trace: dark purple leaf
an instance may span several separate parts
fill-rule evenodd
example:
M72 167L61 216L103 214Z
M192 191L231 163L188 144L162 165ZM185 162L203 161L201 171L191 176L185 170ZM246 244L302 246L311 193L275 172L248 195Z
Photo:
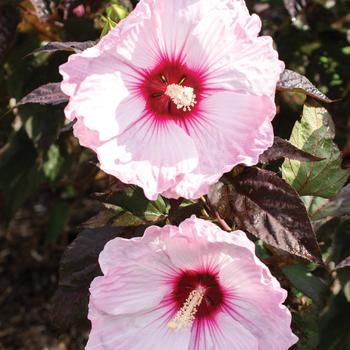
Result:
M70 122L62 128L60 129L59 133L61 133L69 131L73 129L73 127L77 121L77 118L74 118L74 120Z
M322 203L322 206L318 209L318 213L317 218L320 219L328 217L340 217L346 215L350 215L350 184L346 185L334 198L325 203Z
M320 161L324 159L317 157L299 149L286 140L279 137L275 137L273 145L262 154L259 158L259 162L265 164L284 158L302 161Z
M296 72L287 69L280 75L280 80L277 84L277 90L284 91L290 91L301 92L318 100L329 103L333 101L320 91L304 76Z
M336 267L336 269L341 269L346 267L350 267L350 256L348 256L348 257L341 261Z
M0 63L4 58L6 53L11 46L15 38L17 25L20 20L17 10L9 6L0 6Z
M47 104L55 105L63 103L68 102L69 98L62 92L60 87L60 83L49 83L39 87L31 92L20 100L17 104L18 106L30 103L35 103L44 105Z
M97 44L96 43L95 41L87 41L83 42L52 42L45 45L33 51L33 53L40 52L49 52L51 53L59 51L70 51L72 52L79 53L87 49L88 48L92 47Z
M54 297L53 303L54 311L52 317L54 324L63 329L69 328L72 324L80 322L86 319L89 295L89 287L92 280L97 276L102 275L98 262L99 255L107 242L117 237L131 238L142 234L145 227L141 226L137 228L133 227L102 227L91 229L87 229L80 233L63 254L60 265L58 289Z
M293 20L295 20L298 15L308 3L310 1L308 0L284 0L284 4L292 19Z
M240 228L249 232L270 245L296 255L318 263L322 263L319 247L305 207L297 192L282 179L272 172L253 167L247 167L238 175L229 179L224 183L220 182L212 187L208 196L210 203L223 219L234 219Z

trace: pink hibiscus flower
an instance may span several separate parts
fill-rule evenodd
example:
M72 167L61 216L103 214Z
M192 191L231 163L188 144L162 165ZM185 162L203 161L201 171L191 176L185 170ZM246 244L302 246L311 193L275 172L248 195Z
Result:
M99 262L104 275L94 279L90 288L89 320L93 323L86 350L146 350L150 349L185 350L283 350L288 349L298 340L291 330L291 313L282 304L287 295L265 265L255 256L254 245L242 231L224 232L210 222L193 217L185 221L179 226L151 227L146 230L143 237L129 240L117 238L107 243L99 258Z
M75 134L83 145L96 151L102 169L125 183L135 184L143 188L148 199L156 199L159 192L170 198L184 197L195 199L208 192L208 187L239 163L253 165L257 163L259 155L273 143L273 132L271 121L276 111L274 102L275 86L284 67L273 47L272 39L266 36L257 37L262 25L258 16L249 14L243 0L141 0L133 12L95 46L81 53L70 56L68 62L59 68L64 80L61 86L64 93L70 96L70 101L65 111L68 120L78 119Z

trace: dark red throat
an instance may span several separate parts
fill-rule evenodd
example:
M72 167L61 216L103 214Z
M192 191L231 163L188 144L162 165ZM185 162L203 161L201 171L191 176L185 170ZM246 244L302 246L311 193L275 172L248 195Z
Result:
M175 286L173 293L173 297L179 311L183 306L192 291L201 286L205 289L205 294L203 300L198 308L195 318L199 320L209 318L218 311L220 310L224 303L224 292L218 281L218 276L210 272L185 271L176 279Z
M201 74L194 72L185 65L179 62L166 60L164 60L151 71L145 73L143 83L141 87L141 91L147 102L147 108L150 112L158 117L171 117L176 118L189 116L195 111L200 101L203 90L203 86ZM193 88L196 95L197 104L189 111L183 111L182 109L178 109L169 96L168 97L165 93L169 84L177 84Z

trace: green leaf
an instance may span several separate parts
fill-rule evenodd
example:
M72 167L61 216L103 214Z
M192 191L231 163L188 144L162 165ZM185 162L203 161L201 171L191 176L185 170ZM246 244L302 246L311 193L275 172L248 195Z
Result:
M313 102L307 102L304 107L303 115L301 121L295 124L290 140L292 144L302 150L325 160L316 162L312 161L308 162L286 159L282 166L282 172L283 178L297 190L300 195L310 195L328 198L335 196L346 182L349 176L349 170L345 170L340 167L342 161L340 152L337 146L333 141L335 134L333 121L326 109Z
M293 313L293 329L295 333L299 338L298 343L293 346L290 350L316 350L319 342L319 330L317 308L315 307L311 307L306 310L302 310L297 313Z
M325 311L327 312L323 314L321 319L320 342L319 350L343 350L350 349L349 315L350 313L350 304L342 293L339 293L332 301Z
M38 156L33 144L23 129L21 129L13 136L8 144L4 148L0 158L0 192L2 192L5 205L4 209L0 209L3 215L10 218L19 207L36 191L43 176L42 172L38 168L36 162Z
M120 207L125 210L130 212L135 215L149 222L157 222L165 219L167 216L169 210L169 206L160 195L156 201L150 201L145 197L143 192L140 188L134 187L128 187L120 191L101 199L103 202L110 204Z
M60 153L59 147L57 145L53 144L50 148L47 155L48 159L47 160L44 164L43 166L43 170L46 177L52 182L53 182L57 179L60 174L62 167L64 163L64 159Z
M101 37L105 36L105 35L117 25L118 24L109 18L102 17L102 19L105 23L101 33Z
M46 242L56 242L60 235L64 230L65 227L69 220L71 214L71 210L69 202L62 200L58 200L53 207L50 212L49 220L48 225L48 232L46 238Z
M314 303L321 305L325 302L328 293L328 289L326 284L319 278L313 275L312 272L307 269L305 265L299 264L294 265L283 268L283 272L296 289L297 289L305 295L312 299Z
M129 10L125 7L119 4L119 2L117 2L109 6L106 10L106 17L104 16L101 18L104 25L103 29L101 33L101 37L105 35L112 29L116 26L119 21L125 18L129 14Z
M305 197L308 198L312 198L310 207L313 211L312 215L314 220L317 220L329 217L340 217L345 216L350 214L350 186L349 184L343 188L335 197L329 200L323 198L317 197Z
M313 221L319 220L319 219L323 218L323 216L322 209L326 206L329 201L330 200L321 197L311 196L303 196L302 199L307 209L309 217Z
M128 13L129 13L128 9L121 5L117 3L112 5L106 10L109 19L111 19L116 22L121 20L127 17Z

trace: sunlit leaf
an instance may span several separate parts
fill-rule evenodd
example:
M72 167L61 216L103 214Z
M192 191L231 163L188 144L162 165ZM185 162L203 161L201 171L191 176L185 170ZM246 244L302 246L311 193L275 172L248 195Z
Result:
M278 83L277 84L277 89L281 91L288 91L301 92L309 96L321 101L326 102L334 102L320 91L304 76L296 72L286 69L281 75Z
M150 201L145 197L143 192L140 188L134 187L127 187L122 190L115 193L108 194L99 198L102 201L122 208L147 221L156 222L164 220L168 214L169 206L160 195L156 201Z
M103 28L101 33L101 37L105 35L116 26L119 21L123 19L128 15L131 8L131 6L130 2L128 3L129 2L124 0L125 4L121 3L114 3L109 6L106 10L106 16L102 16Z
M40 52L49 52L51 53L59 51L69 51L77 53L79 53L83 51L88 48L92 47L97 44L96 43L95 41L87 41L83 42L51 42L33 51L33 53Z
M64 159L62 155L61 156L59 148L57 145L53 144L48 151L47 155L47 159L43 166L43 170L46 177L48 179L52 182L54 182L58 177L61 171L62 167L64 163Z
M297 190L300 195L310 195L328 198L335 196L346 182L349 176L349 170L345 170L341 168L342 161L340 152L337 146L333 141L335 134L333 122L329 114L326 109L312 102L307 102L304 107L303 115L301 120L295 124L290 140L293 145L305 151L325 159L318 162L302 162L295 160L286 159L283 164L282 169L283 178Z

